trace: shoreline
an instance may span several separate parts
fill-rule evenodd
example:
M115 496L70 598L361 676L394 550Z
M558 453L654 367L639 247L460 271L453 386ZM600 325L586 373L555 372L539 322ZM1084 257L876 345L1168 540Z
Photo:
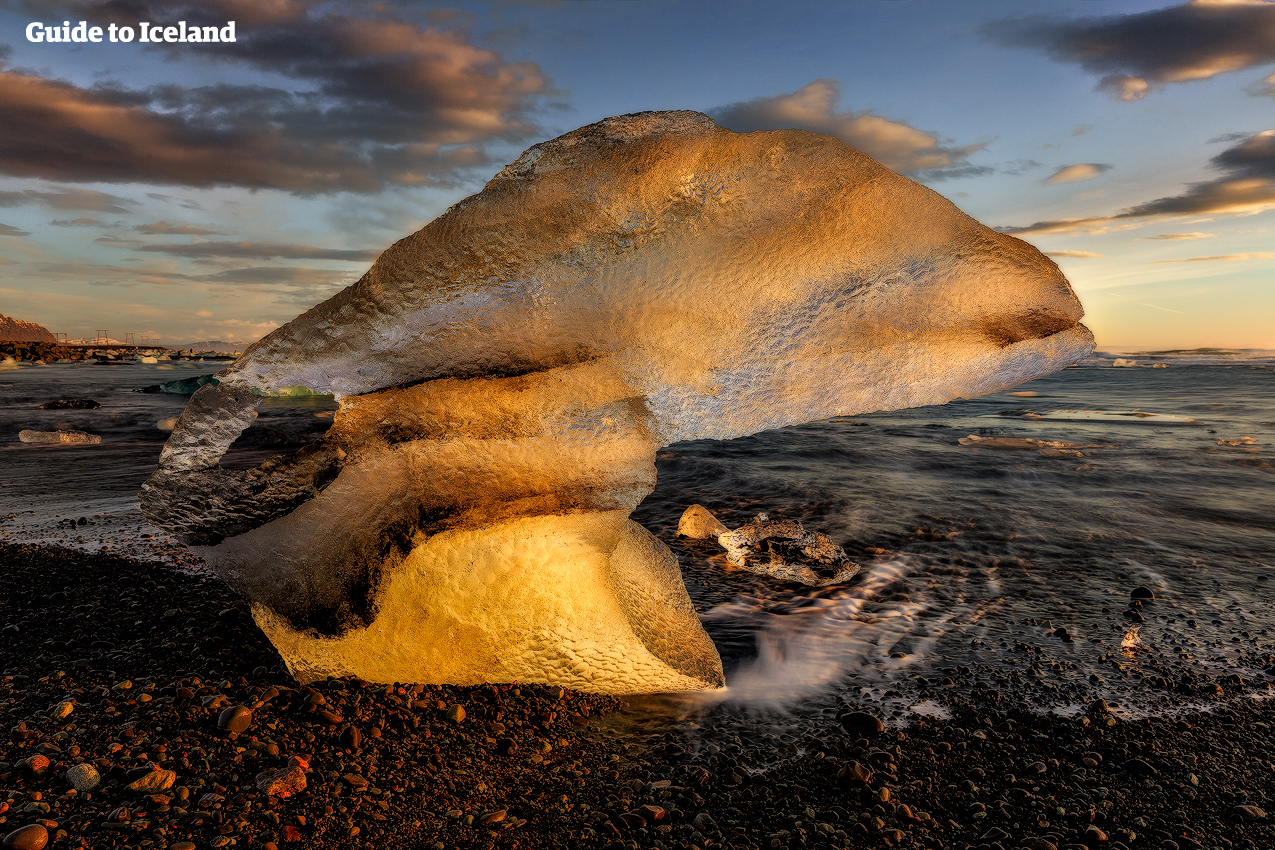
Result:
M1132 720L1093 706L1083 719L1028 713L1004 699L977 699L977 688L943 704L951 719L920 718L906 727L842 729L826 700L811 701L782 722L723 705L680 718L623 700L538 686L415 686L332 679L304 689L292 681L234 593L219 582L155 563L53 548L0 544L4 591L0 592L0 725L0 837L39 824L51 847L246 848L701 848L885 847L962 848L1265 848L1275 846L1275 737L1275 703L1231 697L1207 712ZM262 773L295 783L299 768L307 787L284 799L256 787ZM88 793L68 793L67 768L89 764L101 783ZM250 725L238 733L219 728L219 718L236 728L235 706L251 711Z

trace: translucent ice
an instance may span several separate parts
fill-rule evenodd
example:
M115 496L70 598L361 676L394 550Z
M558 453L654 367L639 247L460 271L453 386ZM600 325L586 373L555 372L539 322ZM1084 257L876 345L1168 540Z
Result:
M19 440L24 443L50 443L73 444L101 444L101 437L76 430L62 430L47 432L27 429L19 431Z
M146 515L200 551L220 574L253 601L254 615L299 678L352 673L383 681L536 681L617 693L714 687L723 682L720 660L695 615L671 552L627 516L654 485L657 447L677 440L733 437L825 417L935 403L1001 390L1075 362L1093 349L1079 304L1056 266L1028 244L983 227L940 197L827 136L797 131L736 134L691 111L614 117L533 147L475 194L385 252L359 282L266 337L190 399L141 498ZM342 402L327 435L298 453L248 470L221 469L218 461L248 424L263 395L300 385Z

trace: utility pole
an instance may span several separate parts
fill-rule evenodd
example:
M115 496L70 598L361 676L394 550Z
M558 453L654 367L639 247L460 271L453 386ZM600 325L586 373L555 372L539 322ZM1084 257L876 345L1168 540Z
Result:
M105 329L95 330L95 338L94 345L105 345L107 340L109 339L109 331Z
M125 332L125 345L136 347L135 337L135 333L131 332Z

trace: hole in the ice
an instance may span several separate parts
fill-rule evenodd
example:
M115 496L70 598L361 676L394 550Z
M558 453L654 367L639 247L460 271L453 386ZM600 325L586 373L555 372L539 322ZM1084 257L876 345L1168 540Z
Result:
M223 469L240 470L253 468L273 457L290 455L323 438L332 425L339 406L332 396L322 395L266 398L259 406L253 424L243 431L222 457L219 464Z

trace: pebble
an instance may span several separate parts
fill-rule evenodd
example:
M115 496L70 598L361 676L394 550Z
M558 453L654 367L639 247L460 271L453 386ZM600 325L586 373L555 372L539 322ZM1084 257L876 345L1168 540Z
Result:
M91 791L99 785L101 780L100 774L94 765L87 762L75 765L68 769L66 776L67 784L79 793L83 793Z
M130 791L143 794L154 794L172 787L177 776L174 771L157 768L149 772L132 782L127 787Z
M1021 840L1020 845L1022 850L1058 850L1056 844L1046 839L1038 837L1028 837Z
M459 704L453 704L446 710L446 719L458 723L464 721L466 714L464 706Z
M865 785L869 783L873 774L871 770L857 761L852 761L839 771L838 777L853 784Z
M1131 591L1130 595L1131 599L1138 600L1154 600L1155 596L1152 590L1145 586L1138 586Z
M886 725L878 718L865 712L856 711L842 713L838 719L843 729L850 735L857 738L870 738L884 731Z
M26 775L33 778L37 778L42 776L48 772L51 762L45 755L40 754L36 754L25 759L20 763L22 772Z
M7 834L2 842L4 846L13 850L43 850L49 844L49 834L47 828L40 824L31 824L17 829Z
M220 714L218 720L218 727L230 733L242 733L252 726L253 717L251 709L241 705L225 708Z
M264 771L258 774L255 779L255 786L265 794L281 798L287 798L306 790L307 782L304 770L299 765L272 771Z
M352 750L356 750L360 748L362 744L362 733L357 727L347 726L342 731L339 737L338 741L341 747Z

